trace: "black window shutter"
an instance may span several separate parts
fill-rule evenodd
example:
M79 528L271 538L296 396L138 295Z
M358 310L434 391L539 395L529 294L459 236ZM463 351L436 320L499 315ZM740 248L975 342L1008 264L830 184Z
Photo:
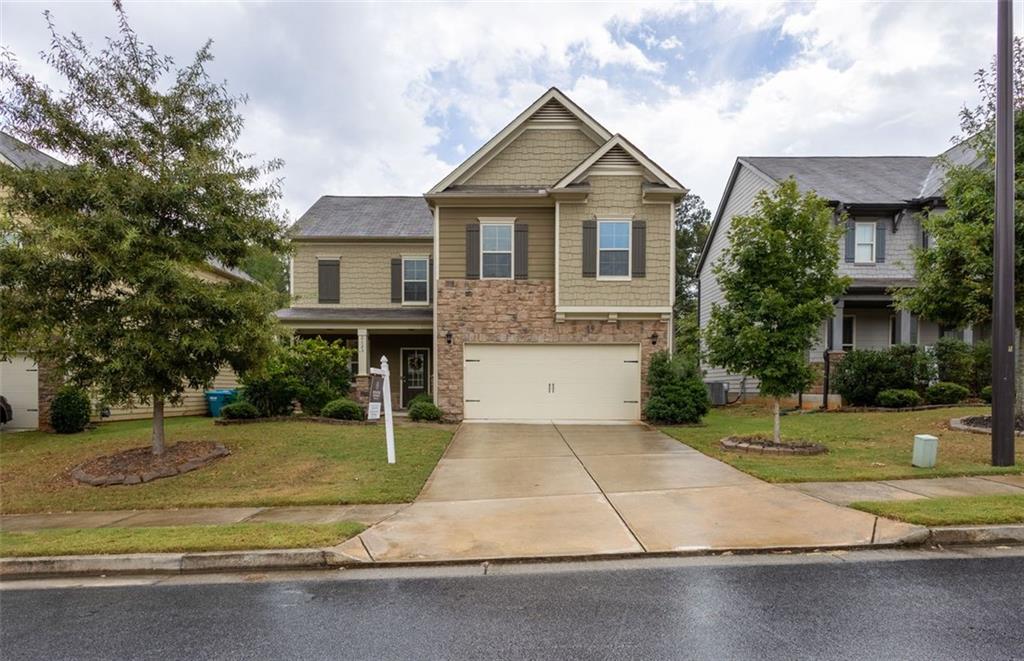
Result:
M930 246L929 247L930 241L930 237L928 232L926 229L922 229L921 238L921 247L927 250Z
M883 221L878 221L876 225L876 238L875 259L876 263L885 263L885 248L887 229L887 224Z
M466 240L466 279L479 279L480 275L480 229L479 224L467 224L465 232Z
M318 302L322 304L335 304L340 303L340 260L318 260Z
M597 276L597 220L584 220L582 224L582 276L592 278Z
M645 277L646 273L646 221L633 221L632 226L632 260L631 273L632 277Z
M528 243L528 231L529 227L527 223L515 223L514 238L514 253L515 279L524 280L528 278L528 256L529 252Z
M845 262L852 263L855 261L855 221L850 218L847 222L845 240Z
M428 302L434 300L434 274L433 259L432 257L428 259Z
M395 258L391 260L391 303L401 303L403 298L403 291L402 262L401 258Z

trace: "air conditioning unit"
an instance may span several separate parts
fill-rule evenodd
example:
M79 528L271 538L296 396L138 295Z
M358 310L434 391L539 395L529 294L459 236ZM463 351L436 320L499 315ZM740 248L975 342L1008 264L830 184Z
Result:
M727 405L728 401L729 386L728 382L705 382L712 405L717 406L723 406Z

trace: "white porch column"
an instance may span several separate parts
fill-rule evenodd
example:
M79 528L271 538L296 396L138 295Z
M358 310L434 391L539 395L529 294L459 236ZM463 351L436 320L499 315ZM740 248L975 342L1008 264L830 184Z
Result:
M963 341L969 345L974 346L973 326L969 325L963 329L962 333L962 337Z
M830 351L842 351L842 345L843 326L844 310L844 300L838 300L834 306L834 315L832 319L832 341L829 347Z
M898 344L908 345L912 343L911 332L911 313L907 310L901 309L897 311L898 331Z
M369 357L368 330L360 327L357 331L358 370L358 375L363 376L369 374Z

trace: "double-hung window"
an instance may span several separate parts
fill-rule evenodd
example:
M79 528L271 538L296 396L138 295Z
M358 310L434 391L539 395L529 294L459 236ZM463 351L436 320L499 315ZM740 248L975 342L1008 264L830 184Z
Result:
M480 233L481 241L481 277L487 279L511 279L513 274L513 223L481 223Z
M857 222L855 225L855 258L854 260L856 264L873 264L876 260L876 223L872 222Z
M429 266L429 261L427 257L404 257L402 262L403 276L402 290L403 294L402 302L408 304L425 304L429 302L428 272Z
M597 274L599 278L630 278L631 222L627 220L598 221L598 270Z

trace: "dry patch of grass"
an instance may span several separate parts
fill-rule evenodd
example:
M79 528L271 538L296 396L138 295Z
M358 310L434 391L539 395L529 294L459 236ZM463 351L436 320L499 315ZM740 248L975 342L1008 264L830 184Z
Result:
M30 432L0 434L0 509L5 513L94 510L151 509L226 506L255 506L409 502L416 497L453 435L453 426L406 424L396 426L397 465L387 465L383 426L358 425L348 426L325 425L308 422L281 422L217 427L210 418L192 417L167 420L168 444L179 441L213 441L226 445L231 455L191 473L138 485L97 487L78 484L68 476L72 468L88 459L148 445L150 421L105 423L94 429L70 436Z
M836 481L870 480L992 474L1020 473L1024 460L1024 443L1017 442L1017 467L999 468L990 465L990 438L985 435L948 430L948 419L983 413L986 409L961 407L908 412L820 413L789 414L782 418L782 438L806 440L824 444L829 450L828 454L812 456L737 454L722 450L718 443L720 439L730 436L771 434L772 425L771 412L762 406L751 405L714 409L699 427L665 427L664 432L706 454L769 482ZM910 465L914 434L931 433L940 439L937 467L931 469L914 468Z
M350 522L325 524L259 523L242 523L226 525L75 529L54 529L26 532L0 532L0 556L9 557L142 553L219 551L300 548L317 548L335 545L365 530L361 524Z

